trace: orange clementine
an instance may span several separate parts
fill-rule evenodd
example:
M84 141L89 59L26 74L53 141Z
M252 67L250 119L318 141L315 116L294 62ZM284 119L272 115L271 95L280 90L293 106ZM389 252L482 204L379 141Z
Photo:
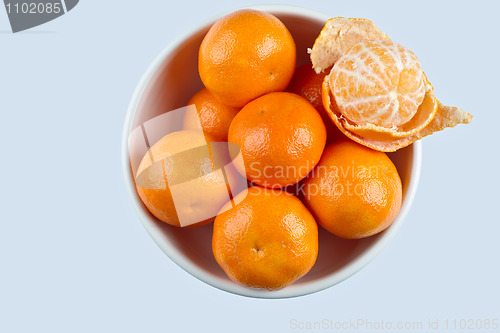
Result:
M230 202L222 210L223 212L216 217L213 230L212 246L215 259L230 279L249 287L273 290L280 289L292 283L306 274L313 266L316 260L318 251L318 228L313 216L297 197L280 190L276 190L259 187L252 187L235 196L236 206L229 209Z
M303 199L315 217L317 222L330 232L340 237L351 239L362 238L377 234L390 226L397 216L401 206L402 198L402 184L396 168L392 162L386 154L363 146L349 140L341 140L327 146L319 163L303 182Z
M236 107L242 107L250 101L266 93L285 90L291 79L295 68L296 60L296 50L294 40L285 25L276 17L268 13L248 9L234 12L218 20L210 29L200 45L198 67L201 79L208 90L212 93L224 104Z
M213 150L207 145L206 136L200 130L184 130L167 134L150 148L143 158L136 173L136 189L140 198L149 211L160 220L174 226L199 226L211 222L221 207L230 199L228 183L234 180L235 171L224 173L221 168L217 168L214 159L221 154Z
M231 107L223 104L205 88L203 88L194 95L191 98L188 102L188 106L194 105L194 108L187 108L184 116L183 129L203 129L204 133L210 135L214 140L226 142L229 127L232 120L239 110L238 108Z
M249 180L255 184L271 188L279 188L296 183L305 177L319 161L326 142L326 130L322 118L314 107L303 97L287 92L273 92L265 95L247 104L235 117L229 128L228 141L239 146L243 163L236 165L237 170Z
M313 69L311 64L307 63L297 68L291 81L287 89L287 91L297 94L307 99L316 109L322 118L327 130L327 144L344 137L344 136L335 125L330 118L323 105L322 98L322 83L326 75L330 72L330 68L321 73L317 74Z

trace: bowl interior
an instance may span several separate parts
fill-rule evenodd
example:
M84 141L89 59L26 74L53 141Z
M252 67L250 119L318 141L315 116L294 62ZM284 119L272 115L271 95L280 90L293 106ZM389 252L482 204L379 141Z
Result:
M360 240L345 240L337 237L320 228L319 239L319 255L316 263L309 273L294 284L280 291L273 292L248 289L240 286L230 280L215 261L211 248L212 224L196 228L183 229L170 226L152 216L140 200L135 190L133 176L142 157L150 146L166 134L181 129L180 112L170 112L184 107L191 96L203 87L197 69L198 48L212 22L208 22L197 30L169 48L158 58L155 65L150 68L150 72L138 89L136 101L131 104L129 123L124 132L127 144L124 161L126 178L132 198L144 225L154 240L167 255L180 266L196 277L216 287L242 295L258 297L288 297L301 295L320 290L339 282L356 272L374 257L383 243L396 231L411 203L408 195L411 177L415 177L415 165L421 162L414 159L416 146L420 147L419 143L389 154L398 169L403 185L403 205L400 215L390 228L375 236ZM322 14L305 14L296 10L267 10L275 15L287 26L294 38L297 48L297 66L310 61L306 49L312 46L326 19ZM163 121L147 122L152 119L168 115ZM147 142L143 139L147 132Z

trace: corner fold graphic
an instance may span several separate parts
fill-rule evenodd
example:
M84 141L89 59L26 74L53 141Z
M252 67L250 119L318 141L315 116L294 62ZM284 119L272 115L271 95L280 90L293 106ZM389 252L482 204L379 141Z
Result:
M79 0L64 0L65 2L67 12L68 12L76 6L79 2Z
M53 20L65 14L65 8L61 0L38 0L34 1L24 0L4 0L4 4L11 27L13 33L19 32L25 30L38 26ZM66 11L73 9L78 4L79 0L65 0L64 3L66 6Z

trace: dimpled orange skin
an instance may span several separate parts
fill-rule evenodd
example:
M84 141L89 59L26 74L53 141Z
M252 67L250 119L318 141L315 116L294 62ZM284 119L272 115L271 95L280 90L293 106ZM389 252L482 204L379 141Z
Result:
M187 109L184 117L183 128L186 129L203 129L204 133L210 135L213 140L218 141L227 142L228 129L232 120L239 110L239 108L231 107L223 104L210 93L207 88L203 88L192 96L187 105L195 105L196 109L192 108Z
M291 284L309 272L316 260L318 251L318 228L313 216L298 198L283 191L256 187L252 187L237 195L234 201L239 202L235 207L220 213L214 221L212 247L215 259L231 280L249 287L272 290L281 289Z
M293 75L296 62L296 49L294 40L285 25L273 15L255 10L239 10L219 19L210 29L200 45L198 66L200 77L207 89L217 97L222 103L235 107L242 107L250 101L266 93L285 90Z
M326 141L326 130L322 118L314 107L304 98L298 95L286 92L276 92L267 94L247 104L236 116L230 126L228 138L229 142L236 144L240 149L244 164L240 163L235 164L237 170L249 180L258 185L270 188L279 188L294 184L303 179L318 162L321 157Z
M327 133L327 144L345 137L335 125L328 114L323 105L322 98L322 84L325 77L329 72L330 74L331 67L325 70L324 72L317 74L310 63L307 63L297 68L291 81L287 89L287 91L297 94L305 98L314 106L321 116L326 127Z
M330 232L342 238L353 239L368 237L384 230L392 224L399 212L402 200L402 184L396 168L392 162L385 153L376 151L348 140L333 143L326 147L321 160L317 166L303 182L304 201L315 217L318 223Z

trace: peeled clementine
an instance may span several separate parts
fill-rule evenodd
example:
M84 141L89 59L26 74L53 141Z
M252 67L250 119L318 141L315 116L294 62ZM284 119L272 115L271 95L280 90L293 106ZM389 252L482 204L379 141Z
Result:
M425 84L423 72L417 57L408 49L389 40L379 40L362 42L354 45L346 54L339 59L329 74L329 82L332 94L341 113L353 123L363 125L369 123L383 127L400 126L413 118L423 101L425 93Z
M239 146L243 163L236 163L237 170L249 180L258 185L270 188L279 188L294 184L303 179L318 162L324 149L326 138L326 130L322 119L317 110L304 98L295 94L284 92L277 92L267 94L247 104L235 117L230 125L228 141Z
M322 89L323 104L331 119L346 136L359 143L376 150L390 152L407 146L423 137L448 127L453 127L460 123L470 123L472 116L459 108L445 106L436 99L432 85L428 81L416 56L408 49L392 41L370 21L361 19L334 18L329 20L316 40L311 52L311 61L316 72L320 72L333 65L332 69L325 78Z
M398 215L402 201L402 184L396 168L392 162L385 153L373 150L348 140L340 140L326 147L323 155L317 166L311 172L302 184L304 201L315 217L317 222L331 233L343 238L354 239L367 237L378 233L389 227Z
M285 25L277 18L271 14L255 10L244 9L234 12L218 20L209 30L202 42L199 51L198 67L200 76L206 88L224 104L235 107L241 107L256 98L270 92L285 90L291 79L295 68L296 60L296 50L294 40Z
M280 190L276 190L259 187L252 187L235 196L236 206L232 208L224 207L223 212L216 217L213 230L212 247L215 259L230 279L249 287L272 290L281 289L291 284L309 272L316 260L318 251L318 232L317 225L312 215L297 197ZM230 207L231 203L225 205Z

